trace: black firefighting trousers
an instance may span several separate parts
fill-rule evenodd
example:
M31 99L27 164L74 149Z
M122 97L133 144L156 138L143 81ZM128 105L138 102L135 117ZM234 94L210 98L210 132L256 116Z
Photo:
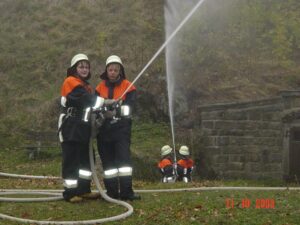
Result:
M103 130L99 134L97 138L97 145L99 153L101 159L104 172L111 170L117 170L120 172L116 175L108 178L104 176L104 183L107 190L108 195L113 198L125 198L129 197L133 195L132 182L132 174L126 175L121 175L120 168L126 167L132 169L130 153L130 140L131 136L130 127L124 127L122 128L114 129L110 130L110 129Z
M64 199L68 200L74 196L77 196L82 194L91 192L91 178L86 178L84 179L79 176L79 170L87 171L91 171L90 167L89 154L89 143L75 142L61 142L62 150L62 178L65 180L76 180L77 182L76 187L68 188L64 187L63 195Z

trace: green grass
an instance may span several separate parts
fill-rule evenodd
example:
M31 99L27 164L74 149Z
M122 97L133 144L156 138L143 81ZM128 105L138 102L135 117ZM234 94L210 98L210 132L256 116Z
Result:
M134 208L134 214L121 221L111 222L107 224L142 225L188 225L192 224L219 225L269 225L273 224L284 225L295 225L300 224L300 204L300 191L230 191L225 191L203 191L158 193L160 192L140 193L143 200L130 203ZM56 220L60 221L71 220L91 220L119 215L127 210L123 207L106 202L102 199L90 201L86 201L79 204L73 204L63 201L30 203L0 202L0 212L6 214L28 219L41 220ZM41 152L39 156L33 160L28 158L28 153L23 149L14 148L10 149L0 149L1 162L0 167L1 172L21 174L48 175L59 176L61 172L61 162L60 149L49 149ZM134 190L164 189L198 187L227 186L287 186L285 182L274 180L198 180L188 184L178 182L173 184L163 184L159 182L159 175L153 173L152 177L146 176L142 179L138 179L142 174L134 177ZM147 160L156 160L159 155L159 147L169 140L169 128L164 124L145 124L133 127L132 147L135 154L143 159L144 150L153 158ZM0 189L62 189L61 181L20 179L0 177ZM274 208L256 208L256 201L260 202L270 200L275 202ZM144 164L138 163L138 167L146 167L142 170L156 170L155 166L145 161ZM8 220L0 220L0 225L13 225L20 224ZM246 199L251 203L248 208L242 204ZM298 184L289 184L289 186L298 186Z
M299 191L284 191L280 192L274 191L267 192L255 191L248 192L244 191L198 191L200 192L168 193L147 193L142 194L142 200L131 203L134 208L134 214L124 220L116 222L112 222L109 224L122 224L126 225L139 224L171 224L181 225L198 224L227 224L245 224L249 225L264 224L300 224L299 214L300 210L299 203ZM126 210L122 207L108 203L101 199L100 200L88 201L78 204L72 204L62 201L38 203L0 203L0 212L28 219L43 220L88 220L118 215ZM262 208L256 208L256 200L270 199L275 201L275 207L270 209ZM251 201L250 208L243 208L242 204L243 198ZM17 223L0 220L0 224L12 225ZM233 208L228 206L226 203L229 199L234 202ZM142 188L148 188L147 185Z

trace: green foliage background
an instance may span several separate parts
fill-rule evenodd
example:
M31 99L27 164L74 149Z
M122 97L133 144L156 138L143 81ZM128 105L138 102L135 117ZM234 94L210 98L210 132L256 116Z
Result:
M230 0L226 1L220 0L204 1L199 11L183 28L175 38L174 44L177 48L173 60L174 73L176 77L177 95L187 96L187 101L191 101L190 108L194 104L208 104L214 102L225 102L261 99L276 95L280 91L290 89L297 89L299 85L299 65L300 29L299 25L300 19L300 2L295 0L282 1L276 0Z
M19 0L5 0L0 2L0 21L1 25L0 36L0 47L1 51L0 58L0 80L1 84L0 95L0 112L1 116L0 123L0 142L2 146L19 140L20 134L24 134L29 130L55 130L57 113L56 100L60 94L60 87L63 81L72 56L80 52L87 54L91 60L93 77L91 83L95 86L99 81L98 75L102 72L107 57L111 54L119 54L126 65L126 70L129 79L133 79L135 74L139 71L163 39L163 22L162 18L163 8L160 1L115 1L103 0L99 1L91 0L77 1L65 0L61 1L55 0L31 0L27 1ZM162 63L158 62L155 67L162 67Z
M19 143L28 131L55 131L57 118L57 101L61 85L72 56L79 52L87 53L91 60L93 77L91 83L95 86L99 81L98 75L103 71L105 60L110 54L117 54L121 56L126 66L126 71L129 79L132 81L164 41L164 1L158 0L129 0L125 1L115 0L1 0L0 5L0 83L0 146L6 146ZM178 79L180 93L193 101L187 102L189 107L210 103L247 100L264 98L276 95L281 90L298 88L299 81L300 13L300 2L296 0L227 0L211 0L205 2L197 14L181 32L183 39L178 39L180 53L178 73L183 75ZM139 91L138 108L135 117L157 121L166 119L168 114L167 106L164 53L153 63L136 85ZM195 35L198 39L195 45Z

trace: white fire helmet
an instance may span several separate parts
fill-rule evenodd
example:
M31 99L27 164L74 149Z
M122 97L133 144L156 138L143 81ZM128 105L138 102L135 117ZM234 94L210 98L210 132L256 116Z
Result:
M106 61L106 66L112 63L117 63L123 66L122 61L119 56L115 55L112 55L108 57Z
M161 156L163 156L167 155L171 153L172 149L169 145L166 145L162 147L161 150Z
M187 156L191 153L189 153L189 148L186 146L181 146L179 150L179 153L182 155Z
M72 58L71 62L71 66L69 67L72 67L78 62L82 60L84 60L89 61L88 57L86 56L88 55L82 54L81 53L76 55Z

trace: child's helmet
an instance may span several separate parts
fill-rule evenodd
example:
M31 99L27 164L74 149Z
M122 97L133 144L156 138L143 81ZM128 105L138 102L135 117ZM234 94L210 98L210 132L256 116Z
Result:
M107 66L112 63L117 63L121 65L123 65L122 62L122 61L119 56L115 55L112 55L108 57L106 61L106 66Z
M125 71L122 61L120 57L116 55L112 55L108 57L106 61L106 69L100 76L101 79L106 80L108 79L107 70L107 66L108 68L109 64L115 63L120 65L120 77L124 79L126 79Z
M189 148L186 146L181 146L179 150L179 153L182 155L187 156L191 153L189 153Z
M172 149L169 145L166 145L162 147L161 150L161 156L163 156L167 155L171 153Z
M81 53L76 55L72 58L70 67L72 67L78 62L84 60L89 61L88 57L86 56L88 55L82 54Z

